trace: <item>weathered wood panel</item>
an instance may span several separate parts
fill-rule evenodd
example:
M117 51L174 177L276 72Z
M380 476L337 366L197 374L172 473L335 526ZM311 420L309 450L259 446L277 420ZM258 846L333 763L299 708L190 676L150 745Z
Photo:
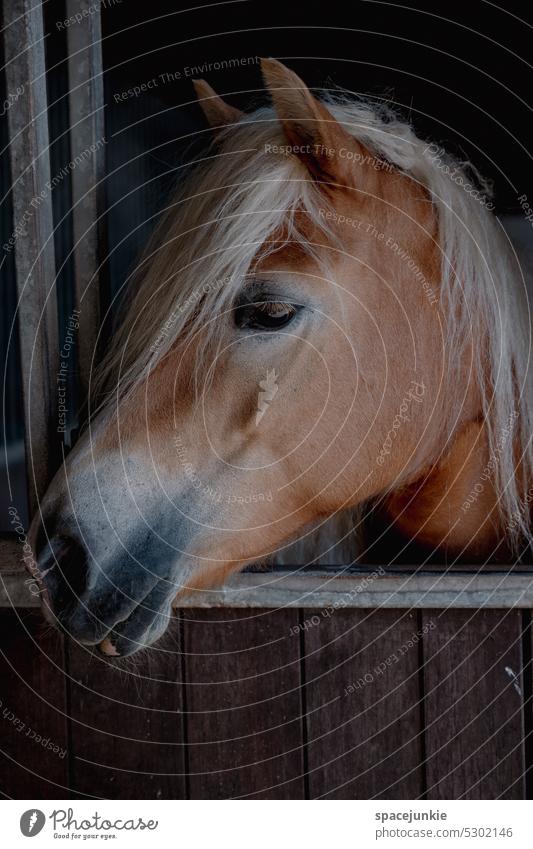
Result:
M522 643L523 653L524 710L524 757L526 769L524 779L525 799L533 799L533 615L529 612L522 612L523 639Z
M72 788L76 794L109 798L184 798L186 794L185 773L181 662L177 619L171 625L166 635L156 648L133 658L114 663L79 646L69 648L70 698L73 746Z
M437 615L425 612L424 619L431 615L437 626L424 639L424 665L428 799L470 799L523 798L524 791L523 700L521 633L521 619L519 611L482 610L477 611L446 610Z
M0 611L0 632L2 636L0 648L0 791L7 796L16 799L62 798L67 795L69 753L68 748L65 688L63 669L63 639L59 633L44 625L41 617L32 611Z
M184 642L187 682L187 723L189 747L190 798L304 798L299 638L290 634L298 621L297 611L243 611L226 609L222 611L184 611Z
M29 464L29 502L31 516L59 461L59 442L57 435L56 379L58 358L57 347L57 311L55 287L55 269L47 107L42 7L31 0L4 0L4 33L7 91L14 95L19 92L8 111L12 189L13 222L12 247L15 257L19 307L18 314L27 456Z
M423 762L418 641L416 637L418 627L416 613L384 610L339 610L327 615L308 609L303 620L306 706L307 711L309 788L311 798L418 798L423 792Z
M72 162L77 164L72 170L72 210L76 305L79 310L78 353L80 398L86 399L99 328L99 303L100 257L104 256L107 241L102 219L105 170L105 146L103 77L100 10L95 10L93 0L66 0L66 18L78 13L86 14L81 21L67 29L70 127L70 145Z
M184 644L177 620L155 650L114 665L81 647L69 646L64 673L62 636L48 628L34 611L3 611L0 616L2 638L0 664L0 793L16 798L98 797L109 798L304 798L523 798L526 762L524 740L520 612L468 611L425 612L340 610L324 616L315 610L251 611L227 610L184 611ZM533 726L529 699L527 727Z
M452 575L419 571L410 575L385 571L377 577L374 573L353 574L345 570L334 572L325 569L297 575L276 570L276 580L265 585L264 574L248 573L233 576L224 587L208 591L197 591L176 603L177 608L215 607L252 609L263 608L300 608L303 598L308 607L321 608L334 606L340 609L361 608L388 608L399 609L430 608L441 609L444 604L459 608L497 607L502 608L530 608L533 604L533 576L531 572L518 569L514 572L489 571L485 574L462 571ZM14 569L20 562L20 558L4 562L6 572L0 585L0 607L12 603L24 606L34 606L36 602L25 585L23 571Z

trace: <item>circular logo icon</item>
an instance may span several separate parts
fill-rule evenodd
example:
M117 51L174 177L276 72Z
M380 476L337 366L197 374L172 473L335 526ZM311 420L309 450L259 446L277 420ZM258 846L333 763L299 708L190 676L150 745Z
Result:
M23 835L27 837L32 837L36 835L41 831L45 824L46 819L45 815L41 810L35 809L30 809L23 813L20 819L20 829Z

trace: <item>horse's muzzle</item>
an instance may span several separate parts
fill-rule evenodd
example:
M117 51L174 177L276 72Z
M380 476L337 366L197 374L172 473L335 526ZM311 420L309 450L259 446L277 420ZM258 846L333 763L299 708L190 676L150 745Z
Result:
M97 645L102 653L111 656L126 656L154 642L165 630L171 614L171 603L176 591L173 582L156 575L125 552L120 561L114 563L112 569L105 570L92 560L81 542L68 534L55 534L37 546L37 573L33 575L41 586L43 611L47 620L57 625L76 641L86 645Z
M73 538L65 536L53 536L37 553L38 572L35 576L41 586L43 599L50 612L55 617L59 620L77 601L85 589L87 573L86 556L83 547Z

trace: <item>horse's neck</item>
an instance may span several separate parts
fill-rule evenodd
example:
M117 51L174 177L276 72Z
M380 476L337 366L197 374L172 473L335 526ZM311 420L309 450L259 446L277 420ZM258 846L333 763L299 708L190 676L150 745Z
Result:
M385 517L393 522L394 529L403 536L414 539L428 551L439 550L451 558L457 557L463 562L506 558L510 555L504 548L502 528L499 524L497 497L492 480L488 440L485 427L481 421L472 421L463 426L445 457L424 472L417 481L387 497L384 502Z
M275 562L280 564L311 563L346 565L357 560L384 565L395 562L404 564L470 562L508 562L511 555L504 542L504 535L498 524L497 496L492 481L488 440L482 421L470 421L462 427L446 455L412 482L386 497L379 507L368 505L362 535L348 532L355 527L362 529L352 510L337 514L314 532L307 533L276 556Z

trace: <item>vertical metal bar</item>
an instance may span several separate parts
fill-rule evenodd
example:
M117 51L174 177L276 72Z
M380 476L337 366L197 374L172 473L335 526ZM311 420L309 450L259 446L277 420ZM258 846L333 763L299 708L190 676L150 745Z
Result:
M59 461L59 443L56 426L56 384L58 353L52 202L50 176L44 41L42 7L33 0L4 0L4 28L7 92L13 96L8 113L12 189L13 229L9 249L14 251L17 284L26 444L28 471L29 508L32 515Z
M72 162L77 164L71 171L72 193L73 250L75 282L75 300L79 310L78 353L80 398L85 399L89 388L91 364L94 356L99 324L100 261L105 243L101 216L103 211L103 181L105 173L105 146L104 101L100 6L92 0L66 0L67 19L76 15L76 22L67 27L70 127L70 139Z

